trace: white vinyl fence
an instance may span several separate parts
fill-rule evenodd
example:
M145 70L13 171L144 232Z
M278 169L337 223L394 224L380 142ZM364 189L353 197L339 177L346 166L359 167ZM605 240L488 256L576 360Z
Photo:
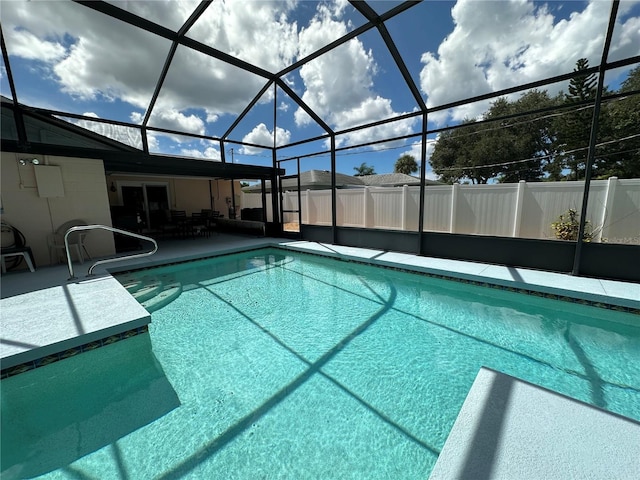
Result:
M541 182L527 183L522 181L514 184L426 186L425 193L424 231L547 239L555 239L551 224L571 208L580 212L584 182ZM418 231L419 187L371 187L337 190L337 225L341 226ZM607 180L591 181L587 219L593 228L594 240L615 243L640 244L640 179L618 179L614 177ZM301 193L303 224L331 225L331 190L306 190ZM285 192L284 197L284 210L298 210L298 192ZM242 207L261 207L261 194L243 194ZM284 222L298 223L298 214L286 213ZM268 201L267 218L271 220L271 205Z

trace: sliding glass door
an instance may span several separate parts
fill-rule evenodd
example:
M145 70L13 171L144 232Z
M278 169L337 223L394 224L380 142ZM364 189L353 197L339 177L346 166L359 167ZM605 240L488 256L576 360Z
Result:
M130 212L135 212L140 229L148 231L158 229L166 220L169 207L169 193L168 184L164 183L157 183L127 182L119 184L122 205Z

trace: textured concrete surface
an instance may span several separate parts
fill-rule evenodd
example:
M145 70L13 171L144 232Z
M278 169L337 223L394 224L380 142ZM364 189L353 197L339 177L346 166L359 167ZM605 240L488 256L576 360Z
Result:
M474 480L583 479L622 480L640 478L640 423L611 413L487 368L482 368L472 386L430 476L429 480Z
M2 329L0 347L0 358L3 369L50 355L150 323L150 315L133 297L129 295L121 284L111 276L102 277L35 291L15 296L2 300Z

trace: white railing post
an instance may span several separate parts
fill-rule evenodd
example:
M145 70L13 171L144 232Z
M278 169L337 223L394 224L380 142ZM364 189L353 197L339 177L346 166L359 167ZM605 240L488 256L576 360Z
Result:
M615 199L616 187L618 183L618 177L609 177L606 188L605 197L600 217L599 225L594 225L595 228L599 228L596 241L601 242L603 238L607 239L609 234L609 226L607 223L607 217L611 214Z
M513 223L512 237L517 237L520 235L520 231L522 219L522 214L523 206L526 184L526 180L520 180L518 184L517 193L516 204Z
M310 216L310 191L308 188L305 192L305 208L304 212L305 218L303 218L303 223L312 224L313 224L312 220Z
M453 184L452 187L451 210L450 213L450 224L449 233L455 233L455 229L457 209L457 200L460 184Z

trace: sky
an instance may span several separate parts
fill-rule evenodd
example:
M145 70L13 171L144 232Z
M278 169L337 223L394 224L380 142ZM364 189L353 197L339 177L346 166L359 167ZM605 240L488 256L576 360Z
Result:
M424 1L386 22L386 27L425 103L432 107L570 72L579 58L587 58L592 66L600 62L611 5L608 0L535 2L523 0L460 0L456 1ZM2 0L0 18L19 101L27 105L135 124L143 122L161 70L171 47L171 42L69 1L32 1ZM348 2L299 0L215 1L188 32L187 36L274 74L364 24L365 18ZM417 104L376 28L288 73L283 80L328 126L338 131L419 110ZM216 137L223 135L265 85L266 79L179 45L148 121L150 126ZM324 130L280 88L270 87L230 134L229 139L260 145L281 145L323 135ZM376 173L392 173L395 161L405 153L420 159L418 137L337 152L337 172L352 174L362 162L375 168ZM133 1L108 2L177 32L198 5L197 1ZM608 61L640 55L640 1L621 1ZM150 152L219 160L221 155L219 142L155 133L149 136ZM336 136L338 148L413 134L421 130L420 116ZM328 149L327 140L316 140L306 145L278 149L278 159L301 157L300 170L330 169L330 155L303 156ZM429 128L437 128L480 116L491 105L487 101L429 114ZM69 118L73 122L140 149L142 143L137 129ZM225 143L226 161L271 166L270 150ZM606 74L605 83L615 90L633 66ZM372 1L370 6L380 14L401 3L396 1ZM1 95L11 97L4 61L0 81ZM282 163L288 174L297 171L295 159ZM566 89L566 84L546 87L551 95ZM429 136L427 154L431 152L438 137ZM436 178L428 167L427 177Z

